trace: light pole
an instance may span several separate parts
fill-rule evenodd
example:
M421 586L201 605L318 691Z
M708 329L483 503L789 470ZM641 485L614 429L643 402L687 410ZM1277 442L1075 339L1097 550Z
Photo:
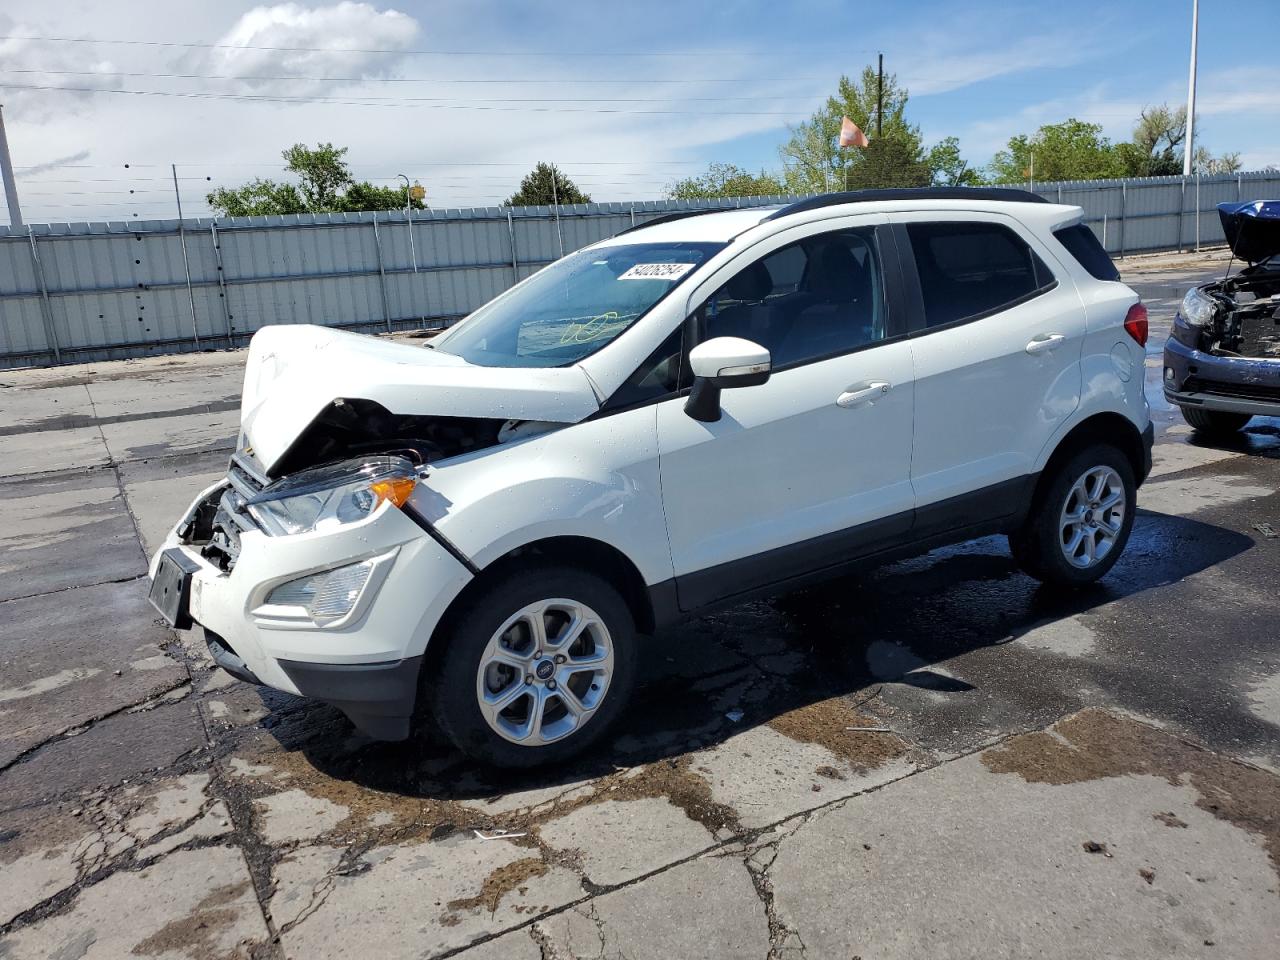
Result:
M1198 0L1192 0L1192 23L1188 97L1186 121L1187 125L1186 130L1187 134L1184 154L1183 173L1184 177L1190 176L1192 170L1194 147L1194 120L1197 66L1198 30Z
M416 254L413 230L412 211L410 191L410 181L406 174L399 174L398 177L404 180L405 184L406 199L405 208L411 253L411 260L413 271L416 275L418 271L416 260Z
M23 223L16 187L16 183L5 132L2 108L0 106L0 169L7 203L11 227L21 227Z

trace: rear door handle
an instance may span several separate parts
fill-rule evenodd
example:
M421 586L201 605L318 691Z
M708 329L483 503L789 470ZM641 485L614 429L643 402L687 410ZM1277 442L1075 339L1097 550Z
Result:
M858 406L883 396L891 389L891 383L883 381L873 381L865 384L853 385L837 397L836 404L844 409Z
M1054 350L1064 342L1066 336L1056 333L1039 335L1032 339L1025 347L1026 352L1033 355Z

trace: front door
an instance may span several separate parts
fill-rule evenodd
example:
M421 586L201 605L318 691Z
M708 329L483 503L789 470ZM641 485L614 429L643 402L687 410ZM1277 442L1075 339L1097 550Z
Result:
M767 384L722 391L721 419L707 424L687 416L683 396L659 403L657 425L663 500L681 608L689 609L846 560L905 533L910 528L913 496L909 477L914 403L911 353L904 321L891 302L900 280L890 238L872 217L843 218L844 228L810 225L771 238L710 279L714 292L694 304L695 340L740 335L769 349L774 370Z

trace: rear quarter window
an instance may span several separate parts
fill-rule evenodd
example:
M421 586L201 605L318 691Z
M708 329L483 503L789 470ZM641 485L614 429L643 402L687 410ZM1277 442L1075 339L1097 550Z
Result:
M914 257L925 309L926 327L934 328L978 319L1014 306L1053 288L1057 282L1052 272L1020 236L1006 226L989 222L946 221L942 222L914 222L906 225Z
M1080 223L1054 231L1054 235L1081 266L1096 279L1106 281L1120 281L1120 275L1118 270L1093 231L1086 224Z

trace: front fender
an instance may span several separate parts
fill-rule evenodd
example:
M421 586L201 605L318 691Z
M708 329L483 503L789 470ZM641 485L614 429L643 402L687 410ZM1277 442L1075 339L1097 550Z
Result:
M649 406L569 426L432 467L414 504L474 565L482 569L516 548L550 537L577 536L604 542L629 558L649 585L672 578L673 570L661 499L656 428L656 407Z

